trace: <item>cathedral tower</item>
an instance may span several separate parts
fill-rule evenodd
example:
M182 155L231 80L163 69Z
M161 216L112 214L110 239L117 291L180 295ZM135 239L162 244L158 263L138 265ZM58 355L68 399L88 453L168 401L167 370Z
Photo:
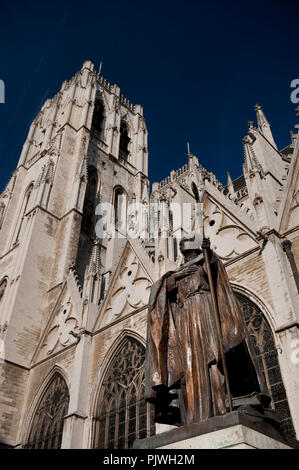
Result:
M221 183L214 174L203 167L197 157L189 152L183 165L161 181L153 183L151 195L149 190L147 132L142 106L134 105L121 94L118 86L110 84L87 60L72 79L64 82L56 96L46 101L31 125L16 169L0 197L0 444L4 446L38 448L129 448L133 441L162 431L153 422L152 410L144 399L144 363L147 328L147 307L151 286L165 271L177 269L182 261L178 243L185 233L199 228L197 204L202 204L205 235L210 239L212 248L224 263L233 289L239 301L272 397L272 407L279 412L286 436L299 437L299 411L297 398L299 391L299 279L298 270L299 248L299 138L292 132L291 144L279 151L261 106L256 106L257 126L250 122L244 145L243 175L233 181L228 173L227 184Z
M87 326L105 291L105 285L123 246L123 239L114 238L97 241L94 228L96 207L100 203L109 203L116 211L111 217L117 218L122 203L124 207L133 201L147 204L149 188L147 174L148 168L147 131L141 105L134 105L121 94L118 86L109 84L100 74L95 72L93 63L87 61L70 81L65 81L55 97L46 101L31 125L16 170L1 196L0 269L1 293L1 333L5 348L1 390L4 406L2 413L6 414L5 435L8 442L18 442L18 421L28 384L32 359L43 332L68 276L80 304L83 292L86 308L80 306L76 314L83 317L75 320L76 326L71 330L74 335ZM58 320L59 328L65 328L68 320L68 308L70 301L66 299L64 313L67 318ZM77 338L66 334L62 344L69 344ZM13 406L9 403L13 392Z

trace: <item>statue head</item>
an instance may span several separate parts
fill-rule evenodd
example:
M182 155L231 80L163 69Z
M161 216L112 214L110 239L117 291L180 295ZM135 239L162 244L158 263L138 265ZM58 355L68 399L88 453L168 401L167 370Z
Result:
M201 235L198 233L192 232L181 239L180 244L180 250L185 258L192 259L192 258L197 256L202 252L202 248L201 248L203 240Z

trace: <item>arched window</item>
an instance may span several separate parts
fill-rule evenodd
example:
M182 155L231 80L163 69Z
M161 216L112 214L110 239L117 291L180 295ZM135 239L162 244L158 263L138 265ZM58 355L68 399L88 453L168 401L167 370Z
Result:
M197 203L200 201L198 189L195 183L193 181L191 187L191 188L194 195L194 197Z
M266 319L259 308L252 302L244 296L240 294L236 294L255 350L262 371L263 371L269 392L272 398L272 406L277 413L282 422L282 430L285 436L294 438L295 434L289 408L285 390L281 375L277 351L271 329Z
M0 305L3 299L4 295L7 285L7 280L6 278L4 279L0 282Z
M95 225L95 210L97 201L98 179L97 171L94 168L90 167L88 169L88 181L85 196L83 210L82 230L86 233L92 235L94 231Z
M17 229L17 233L15 238L15 242L16 244L21 236L22 231L25 218L27 213L30 208L30 200L33 189L33 182L28 188L25 194L23 205L21 211L21 218L20 216L19 224Z
M108 449L122 449L131 448L135 439L141 439L154 434L155 427L153 420L153 412L144 399L144 369L145 349L141 343L131 337L127 337L115 356L104 378L101 389L97 409L95 443L95 448Z
M6 206L5 207L4 201L0 201L0 229L1 229L4 217L5 210Z
M129 153L128 146L130 142L130 139L128 133L128 128L127 124L123 121L121 121L120 130L120 137L119 152L119 156L127 161Z
M104 117L104 108L101 100L97 99L96 98L94 109L92 123L92 130L94 130L100 134L101 133L103 129Z
M127 211L127 199L125 191L120 187L119 186L115 188L114 195L114 219L115 229L119 231L125 235L126 233Z
M69 403L69 393L67 385L64 379L59 373L55 373L41 399L34 415L26 448L39 449L59 449L61 446L63 430L64 418L67 414Z

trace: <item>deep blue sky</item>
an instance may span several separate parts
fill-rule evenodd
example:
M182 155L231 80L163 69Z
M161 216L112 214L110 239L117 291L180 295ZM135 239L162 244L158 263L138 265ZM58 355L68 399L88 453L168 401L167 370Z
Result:
M119 84L122 93L134 103L142 103L149 132L149 174L152 182L163 178L186 162L186 142L190 141L192 151L206 168L214 172L221 181L226 182L226 169L235 178L240 175L243 161L242 138L247 133L247 120L256 120L253 107L256 102L262 104L278 145L281 149L289 143L289 133L296 121L295 106L290 100L290 81L299 77L298 33L299 1L240 2L232 1L125 1L99 1L63 2L54 0L50 2L11 1L1 5L0 56L0 77L6 84L6 104L0 104L0 192L7 182L16 164L30 124L45 99L52 96L59 90L64 79L70 79L87 58L97 65L103 60L103 74L110 82Z

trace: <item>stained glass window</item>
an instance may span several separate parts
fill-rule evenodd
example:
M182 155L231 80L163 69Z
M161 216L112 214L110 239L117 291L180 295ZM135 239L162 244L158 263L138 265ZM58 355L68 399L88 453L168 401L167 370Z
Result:
M96 422L96 440L95 445L97 448L122 449L131 448L135 439L139 439L147 437L154 434L155 428L153 418L153 413L149 406L144 399L144 369L145 349L141 343L131 337L127 337L120 349L115 356L109 369L105 375L100 393L98 407Z
M273 336L269 324L259 308L255 304L245 297L239 294L235 294L240 304L247 326L261 369L264 373L267 386L272 399L271 406L277 413L281 421L282 430L285 436L294 438L295 434L289 408L285 390L281 375L277 352Z
M69 393L67 385L63 377L57 372L53 377L42 397L35 413L32 423L28 441L26 448L37 449L58 449L61 447L64 419L67 414L69 402Z

